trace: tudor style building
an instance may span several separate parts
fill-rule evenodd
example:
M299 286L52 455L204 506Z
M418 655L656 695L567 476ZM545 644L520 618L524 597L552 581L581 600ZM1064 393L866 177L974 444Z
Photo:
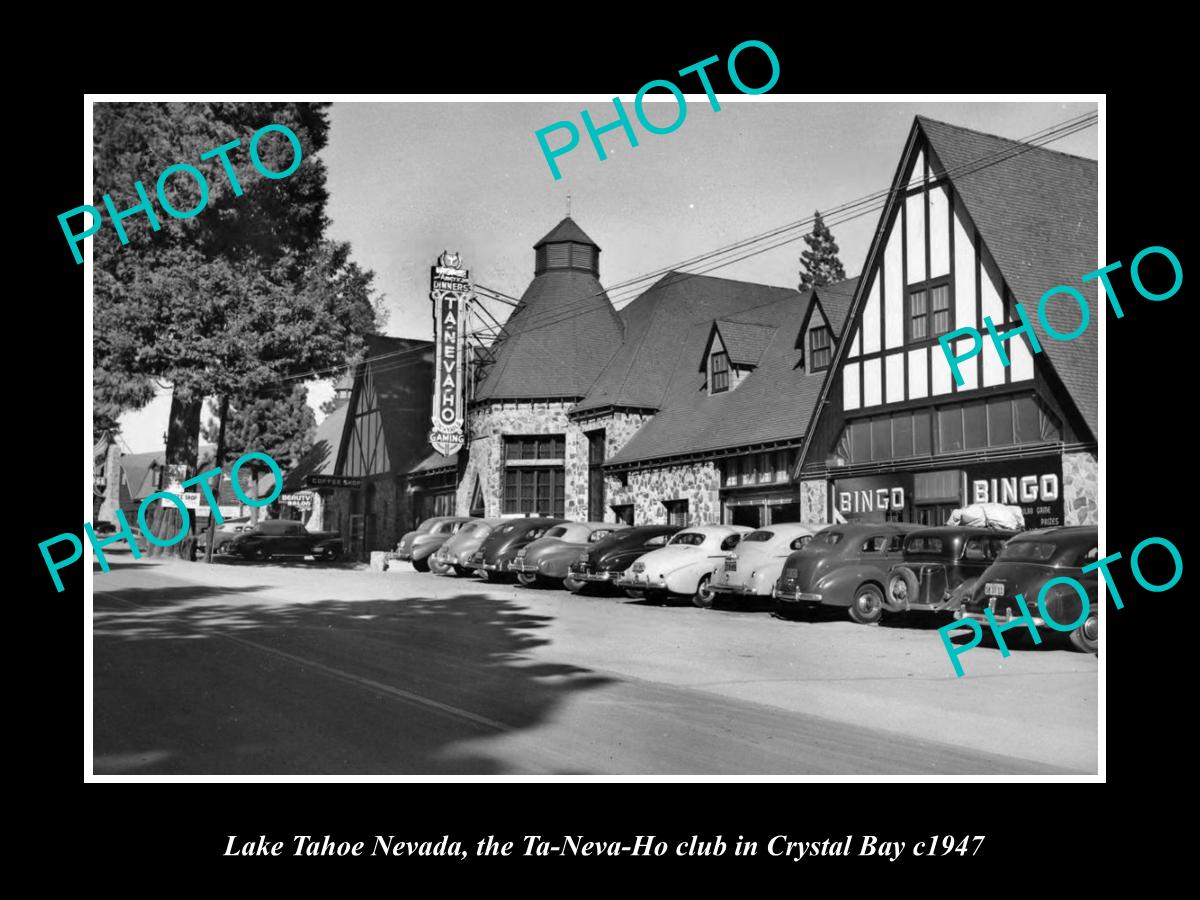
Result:
M937 337L966 325L984 332L984 317L990 317L1001 333L1017 324L1013 303L1032 310L1041 294L1057 284L1072 284L1097 266L1097 167L1095 162L918 117L912 128L851 306L847 338L833 353L833 368L795 473L801 481L805 520L889 520L941 524L952 508L983 500L1022 506L1028 528L1097 522L1097 363L1095 327L1070 342L1040 341L1044 352L1034 355L1024 333L1004 343L1012 364L1005 366L986 336L982 353L961 364L964 384L956 385ZM1078 325L1079 311L1070 304L1054 304L1051 324L1062 334Z

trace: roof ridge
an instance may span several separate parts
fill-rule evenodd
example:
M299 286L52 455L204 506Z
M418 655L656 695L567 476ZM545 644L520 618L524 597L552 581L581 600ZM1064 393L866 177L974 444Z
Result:
M922 123L928 122L954 130L1004 141L1017 146L1029 148L1030 151L1036 150L1090 163L1094 165L1099 165L1097 160L1021 140L958 125L923 115L917 114L915 118Z

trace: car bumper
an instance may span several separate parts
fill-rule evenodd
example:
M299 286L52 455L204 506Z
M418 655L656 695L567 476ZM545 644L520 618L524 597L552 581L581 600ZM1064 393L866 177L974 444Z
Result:
M619 583L622 573L618 572L580 572L572 570L568 573L568 577L580 581L598 583Z
M616 581L617 586L624 589L635 590L660 590L667 591L668 587L665 579L638 578L634 576L625 576Z
M985 612L981 610L965 610L960 608L954 612L954 617L960 620L970 618L982 624L988 624ZM1013 610L1010 608L999 614L993 613L995 620L998 624L1008 624L1023 617L1013 615ZM1030 620L1035 627L1045 627L1047 624L1041 616L1030 616Z
M539 570L536 564L528 564L519 560L517 560L508 565L508 571L524 574L538 574Z
M772 596L776 599L784 602L805 603L823 603L823 596L817 593L803 592L795 589L789 590L785 589L775 588L772 592Z
M504 572L509 571L509 564L506 560L495 563L479 562L471 562L469 565L477 569L489 572Z

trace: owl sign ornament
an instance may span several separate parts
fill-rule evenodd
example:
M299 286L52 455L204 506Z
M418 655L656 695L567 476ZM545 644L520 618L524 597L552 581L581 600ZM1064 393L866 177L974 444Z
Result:
M435 341L435 368L432 427L429 442L442 456L450 456L460 449L464 441L464 380L463 375L464 337L461 325L467 304L473 297L470 287L468 270L461 268L460 254L444 251L431 271L431 297L434 309Z

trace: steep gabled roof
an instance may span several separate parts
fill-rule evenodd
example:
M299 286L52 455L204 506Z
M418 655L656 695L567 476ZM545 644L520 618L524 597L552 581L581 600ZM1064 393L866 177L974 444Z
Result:
M736 321L732 319L724 318L716 321L712 327L720 336L731 363L736 365L753 366L757 365L774 331L774 327Z
M799 363L802 354L796 346L796 335L809 314L812 294L776 288L786 296L736 316L742 322L754 325L769 336L756 366L735 389L709 396L705 376L692 365L696 352L702 353L713 323L694 323L682 338L683 352L676 355L661 408L608 463L616 465L799 439L806 432L825 374L809 375Z
M1081 276L1097 268L1098 173L1097 162L918 116L916 123L932 148L931 170L935 173L947 172L1012 293L1033 321L1040 296L1057 285L1078 285ZM1044 336L1040 325L1036 326L1043 351L1095 437L1098 433L1098 320L1105 310L1094 305L1091 324L1077 339L1059 342ZM1046 304L1047 319L1058 333L1071 333L1080 322L1076 304L1060 301ZM979 166L980 159L1000 159L992 165Z
M322 474L334 474L348 407L348 403L343 403L325 417L315 431L313 446L285 475L284 484L284 492L292 493L304 490L304 478L309 475Z
M750 322L746 315L747 310L784 300L799 304L799 295L795 290L702 275L693 275L674 271L667 274L621 311L626 338L573 413L612 406L658 410L663 405L668 387L678 364L685 361L687 367L694 370L715 319L736 317L739 321ZM690 328L702 325L700 342L693 346L689 341Z
M842 335L846 320L858 281L858 276L834 283L815 288L816 298L828 322L833 330L835 338Z
M426 439L432 424L432 375L435 349L432 341L373 335L367 335L364 340L367 361L359 367L358 372L369 371L376 395L391 471L403 472L425 455L428 449ZM361 384L357 384L348 407L354 407L359 401Z

